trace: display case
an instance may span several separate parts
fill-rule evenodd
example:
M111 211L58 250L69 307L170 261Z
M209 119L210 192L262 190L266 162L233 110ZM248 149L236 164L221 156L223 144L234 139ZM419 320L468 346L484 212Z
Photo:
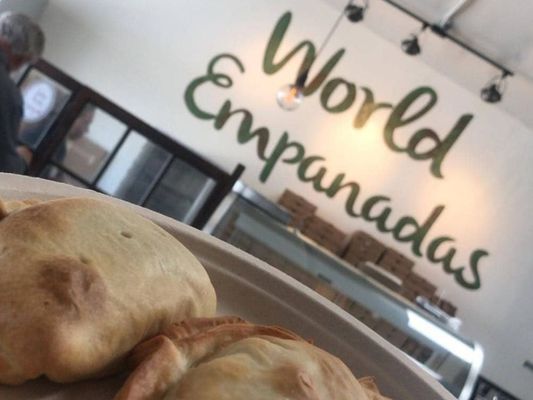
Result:
M324 248L318 245L287 225L291 215L238 181L232 192L210 220L205 229L212 234L256 256L290 275L328 298L353 315L412 358L420 367L436 379L460 400L469 399L483 360L482 348L474 341L465 337L430 313L402 297L369 275L354 267Z

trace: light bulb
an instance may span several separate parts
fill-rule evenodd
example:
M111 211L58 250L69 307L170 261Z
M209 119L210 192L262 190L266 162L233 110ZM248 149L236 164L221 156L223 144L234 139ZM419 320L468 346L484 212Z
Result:
M279 106L285 110L290 111L294 110L299 107L303 100L303 95L302 88L294 84L289 84L282 87L277 93L276 98Z

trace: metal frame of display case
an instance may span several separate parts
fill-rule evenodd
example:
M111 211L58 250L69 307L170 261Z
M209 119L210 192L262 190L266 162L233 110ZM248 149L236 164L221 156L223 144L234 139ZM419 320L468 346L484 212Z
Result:
M471 398L470 400L495 400L493 399L502 400L521 400L511 394L498 386L484 377L480 376L477 381Z
M125 141L130 132L134 131L171 154L159 171L141 200L137 203L144 206L162 179L173 161L177 159L190 165L215 182L214 186L192 221L191 225L201 229L209 219L220 203L229 192L244 170L244 166L239 163L230 174L215 165L130 113L108 99L44 60L41 60L23 73L18 81L19 87L32 70L36 70L66 88L71 92L68 100L48 130L46 136L39 142L34 150L34 158L28 170L28 175L39 176L48 165L52 165L63 172L69 175L90 189L104 193L96 184L102 176ZM111 152L95 177L90 181L61 165L53 160L53 155L65 138L69 129L85 107L89 103L104 111L117 120L125 124L127 128L119 141Z

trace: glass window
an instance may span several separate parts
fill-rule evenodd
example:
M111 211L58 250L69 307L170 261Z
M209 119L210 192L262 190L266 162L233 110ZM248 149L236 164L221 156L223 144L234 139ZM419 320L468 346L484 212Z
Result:
M23 98L23 117L20 128L19 139L30 148L35 150L39 144L46 135L53 124L64 107L71 94L69 90L33 68L26 77L20 86L21 91Z
M171 157L170 153L155 144L136 132L131 132L114 157L109 166L101 178L97 183L97 188L106 193L137 204L141 202Z
M72 125L63 142L60 144L53 157L54 161L80 177L92 183L121 139L124 135L126 131L126 125L114 118L104 111L91 104L87 104Z
M148 200L146 206L153 210L174 218L180 221L190 224L205 202L215 185L215 181L185 162L178 159L174 159L163 177Z
M83 183L69 174L61 170L57 167L53 165L49 164L45 168L40 175L41 178L49 179L54 181L66 183L71 185L83 188L87 188L87 186Z

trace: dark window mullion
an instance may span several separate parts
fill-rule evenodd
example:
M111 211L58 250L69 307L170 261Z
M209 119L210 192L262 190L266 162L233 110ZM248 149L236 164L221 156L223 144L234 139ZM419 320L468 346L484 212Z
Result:
M148 202L161 182L162 181L173 162L177 159L175 155L172 155L167 162L164 168L161 168L161 170L157 177L153 182L150 189L144 196L141 203L138 203L142 206L145 207Z
M150 185L149 189L145 193L141 199L138 204L145 206L148 201L159 184L162 180L166 173L169 169L173 162L177 158L174 156L170 156L165 163L158 173L155 178Z
M242 164L238 164L233 173L223 180L216 181L216 186L212 189L210 194L196 216L191 223L192 226L198 229L202 229L208 221L209 219L223 200L226 195L230 192L235 183L240 177L244 171L244 167Z
M106 171L107 168L111 163L118 152L129 135L131 131L131 128L128 128L114 148L111 152L106 160L93 180L91 185L92 187L96 187L99 180L103 175Z
M57 168L61 171L69 175L77 180L89 188L94 189L96 188L89 182L89 181L82 177L56 162L52 160L48 161L48 165L52 165Z

